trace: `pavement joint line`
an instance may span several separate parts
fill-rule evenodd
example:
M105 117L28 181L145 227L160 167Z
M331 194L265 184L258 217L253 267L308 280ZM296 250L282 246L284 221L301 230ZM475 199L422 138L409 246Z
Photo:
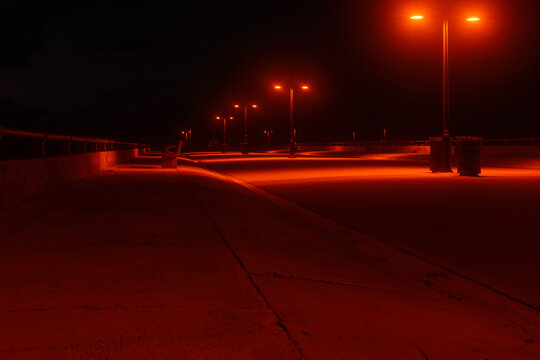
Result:
M263 301L267 308L273 315L277 321L276 323L279 328L281 328L290 343L296 351L299 358L302 359L306 359L303 351L298 342L292 336L285 324L283 320L278 313L272 306L267 298L259 287L255 282L249 271L247 269L244 263L222 232L220 228L211 215L205 208L200 200L185 180L180 170L178 168L177 171L180 176L182 182L199 206L202 211L213 225L217 233L231 253L247 277L251 285Z
M167 307L163 305L135 305L131 306L127 305L117 305L108 307L104 307L89 305L79 305L81 306L65 307L47 307L43 308L21 309L8 309L0 310L0 313L21 313L38 312L61 311L83 310L92 311L99 311L120 310L143 309L163 309Z
M387 289L378 288L362 285L351 283L347 283L332 281L321 279L317 279L309 278L293 275L289 275L277 273L262 273L250 272L250 274L257 277L270 278L284 279L291 280L297 280L311 282L320 283L329 285L358 288L369 290L373 290L378 291L392 293L399 293L398 291Z
M334 223L354 231L373 240L377 241L401 252L438 268L486 289L504 297L511 301L529 308L540 313L540 308L497 289L489 285L479 281L422 256L416 254L411 251L396 245L391 242L383 240L345 222L339 220L308 207L290 200L282 198L272 192L242 180L226 173L222 173L215 170L200 160L190 160L198 164L205 169L228 179L233 182L248 189L265 198L287 208L292 212L295 207L319 216L324 218Z

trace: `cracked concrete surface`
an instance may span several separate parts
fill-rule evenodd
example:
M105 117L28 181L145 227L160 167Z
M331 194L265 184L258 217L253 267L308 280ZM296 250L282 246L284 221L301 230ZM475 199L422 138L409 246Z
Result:
M98 358L131 359L213 358L256 359L304 358L309 359L457 359L461 358L496 359L535 359L540 356L539 313L463 278L407 254L324 217L284 201L275 202L191 162L181 161L180 171L142 168L117 167L63 191L0 215L0 287L0 357L9 359ZM136 165L154 164L156 159L142 157Z

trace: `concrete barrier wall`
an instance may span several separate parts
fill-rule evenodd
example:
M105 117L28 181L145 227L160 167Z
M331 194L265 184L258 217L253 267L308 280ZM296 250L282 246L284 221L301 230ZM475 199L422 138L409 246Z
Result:
M298 145L298 151L323 151L338 152L367 153L430 153L430 146L410 146L388 145L363 145L353 146L355 145L347 146L336 145L328 146L310 146Z
M0 211L16 206L27 200L53 192L65 185L94 174L107 167L132 159L138 155L139 149L90 153L37 159L13 160L0 162Z
M534 145L512 145L502 146L492 145L482 146L482 157L501 157L524 158L540 158L540 146Z
M361 154L366 153L421 153L430 154L430 146L411 146L389 145L369 145L347 146L334 145L328 146L316 145L318 146L309 146L298 145L298 151L319 151L340 152L357 153ZM540 158L540 146L534 145L482 145L482 157L502 158L506 157L517 158Z

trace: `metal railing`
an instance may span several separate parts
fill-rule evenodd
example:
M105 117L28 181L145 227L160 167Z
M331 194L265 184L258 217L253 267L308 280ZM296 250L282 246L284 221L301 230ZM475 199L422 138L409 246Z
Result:
M126 150L146 147L147 145L138 143L117 141L107 139L87 138L61 135L33 132L8 129L0 127L0 159L11 159L30 158L66 155L94 152Z

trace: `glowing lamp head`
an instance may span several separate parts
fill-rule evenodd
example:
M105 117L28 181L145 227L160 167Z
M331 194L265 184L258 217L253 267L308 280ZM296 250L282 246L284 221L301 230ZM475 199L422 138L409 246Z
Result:
M220 116L216 116L216 120L220 120L222 118Z
M413 15L415 16L411 16L410 19L415 20L420 20L424 19L424 16L420 15Z
M258 105L256 104L251 105L252 108L258 108Z
M467 19L466 20L470 22L475 22L480 20L480 18L476 17L472 17Z
M309 86L305 85L302 85L301 88L303 90L309 90Z
M234 120L233 119L232 115L231 117L229 117L230 120Z
M283 89L282 88L282 86L280 85L274 85L274 89L279 90Z
M234 104L234 108L238 108L241 106L238 104Z

